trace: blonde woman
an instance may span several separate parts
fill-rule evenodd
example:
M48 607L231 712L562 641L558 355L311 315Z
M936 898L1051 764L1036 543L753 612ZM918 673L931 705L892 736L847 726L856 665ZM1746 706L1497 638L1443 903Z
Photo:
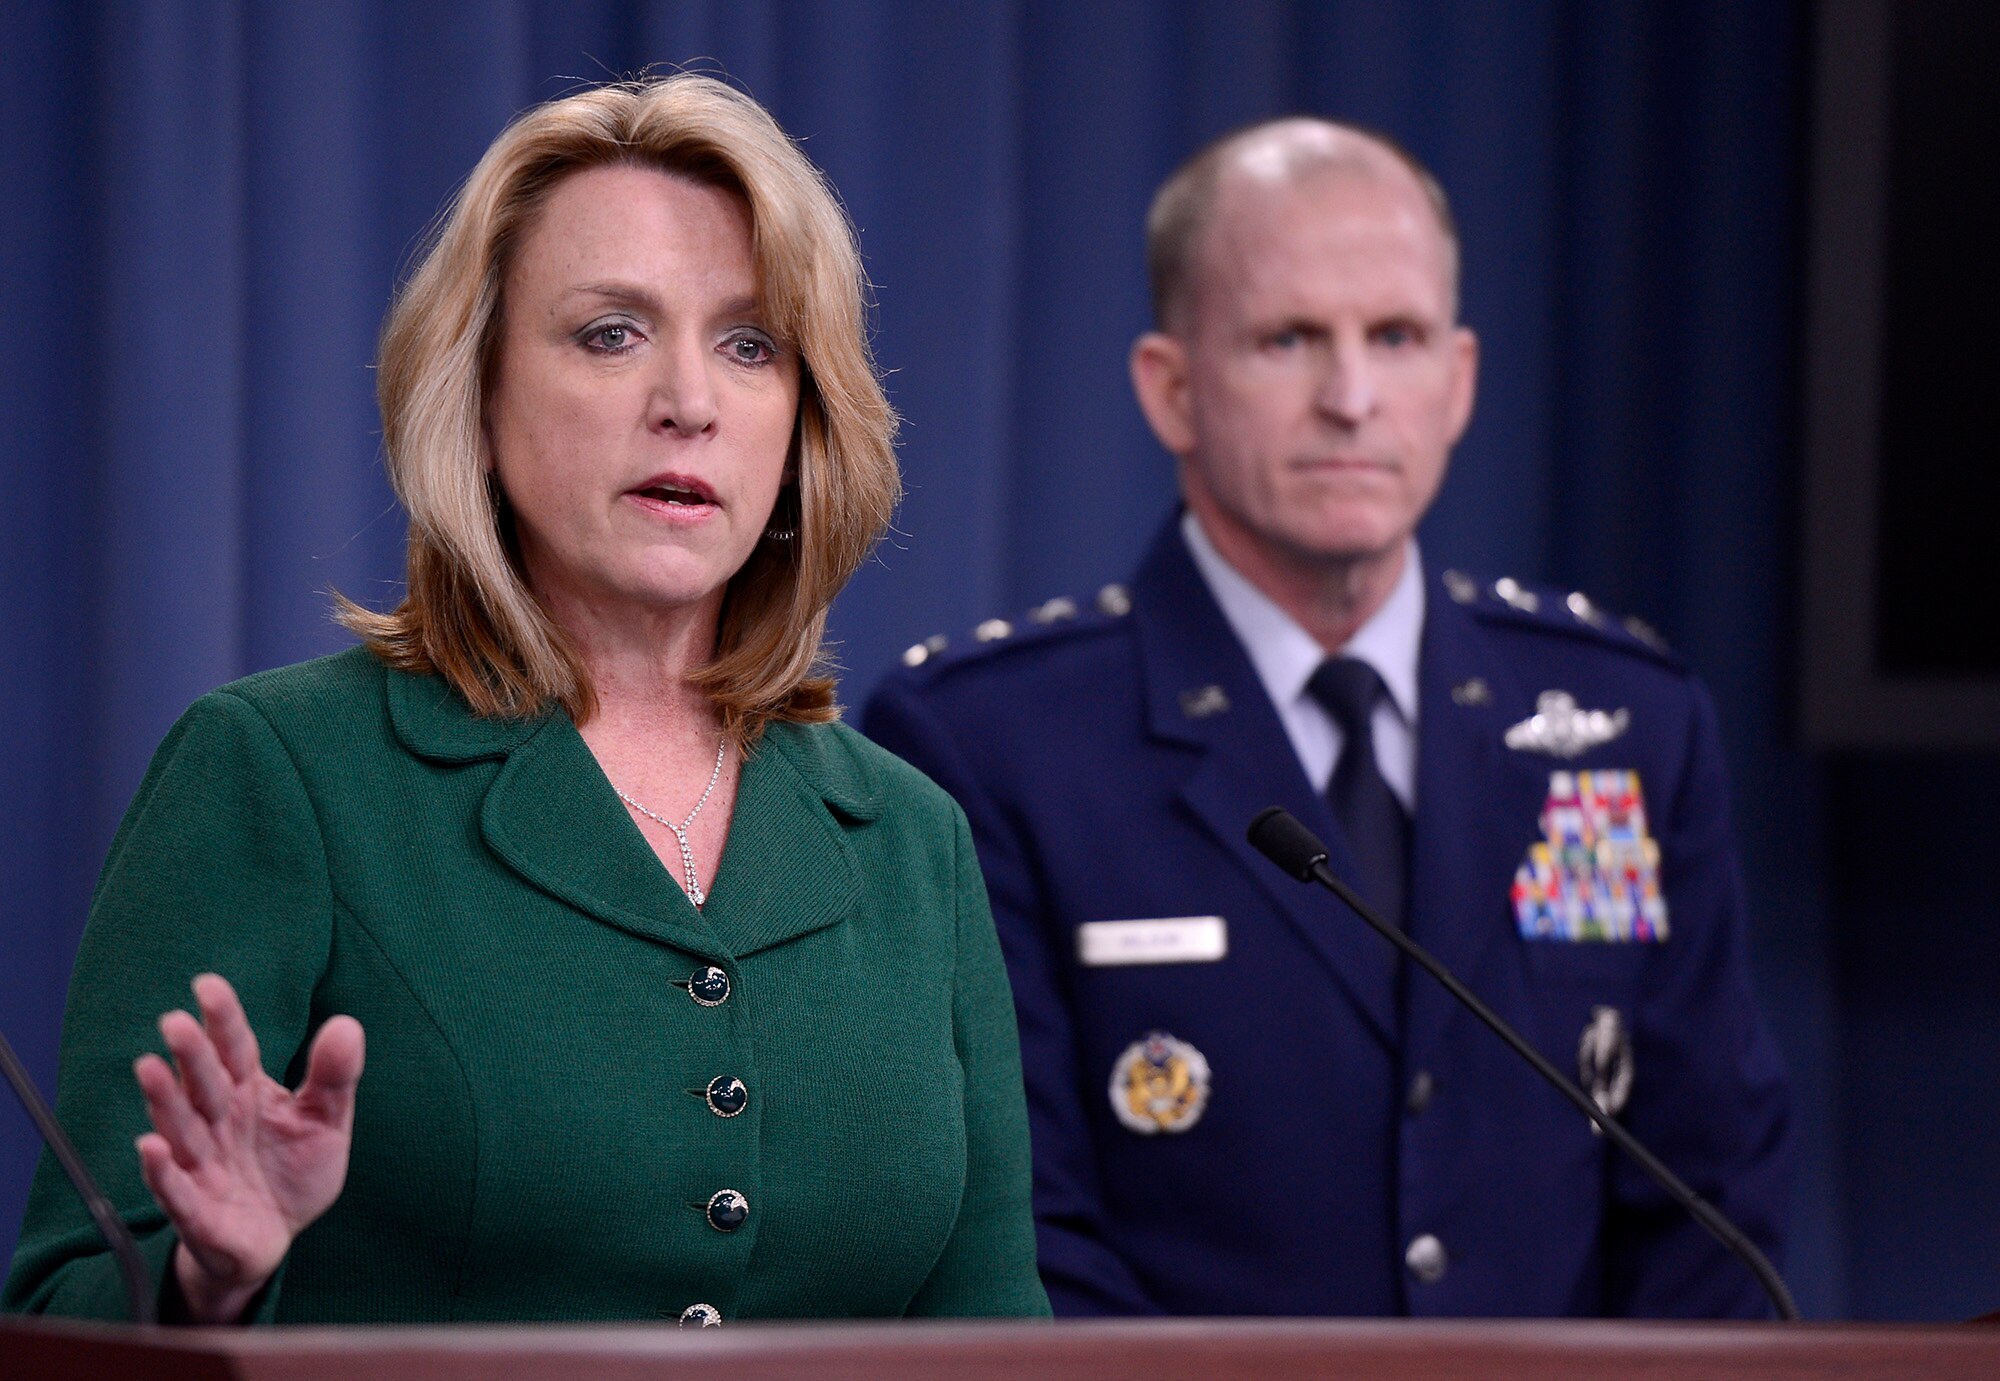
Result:
M828 604L885 526L898 491L892 425L866 343L861 273L851 230L819 175L757 104L714 80L686 75L592 90L531 110L500 136L473 173L387 321L379 376L388 465L410 519L407 599L386 615L342 606L363 648L226 686L194 705L161 747L107 859L78 959L64 1028L59 1110L156 1268L163 1314L206 1322L664 1317L692 1325L763 1316L1046 1313L1034 1267L1026 1136L1012 1007L964 817L938 789L837 723L820 643ZM47 1164L37 1179L5 1297L8 1308L111 1317L123 1311L114 1264ZM170 1008L192 982L200 1017Z

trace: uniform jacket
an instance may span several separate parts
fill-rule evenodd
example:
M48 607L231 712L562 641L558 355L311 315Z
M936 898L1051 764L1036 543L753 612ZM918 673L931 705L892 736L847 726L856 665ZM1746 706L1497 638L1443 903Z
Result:
M1261 683L1170 524L1133 582L1078 618L1066 602L1039 611L1047 623L962 653L912 654L872 700L864 729L947 787L971 817L1019 1009L1032 1130L1041 1269L1058 1314L1762 1315L1756 1281L1426 975L1400 971L1390 947L1325 891L1295 882L1247 846L1245 826L1263 806L1284 805L1330 844L1335 871L1350 869L1333 811L1307 782ZM1566 1072L1597 1006L1615 1007L1629 1033L1634 1075L1623 1120L1681 1175L1775 1254L1788 1196L1786 1083L1747 979L1742 898L1711 700L1682 665L1582 602L1502 584L1514 603L1456 573L1431 585L1422 640L1410 931ZM1637 769L1652 820L1671 925L1664 943L1590 943L1522 937L1509 898L1558 770ZM1210 1097L1182 1130L1140 1136L1114 1116L1109 1085L1121 1055L1159 1031L1205 1056ZM1087 921L1193 916L1224 917L1228 952L1219 962L1082 965L1075 930ZM1505 744L1547 690L1569 691L1583 708L1628 712L1624 734L1572 760Z
M842 726L774 725L745 763L725 856L699 913L660 866L565 714L518 723L476 719L442 681L389 671L359 650L235 683L198 701L161 747L106 860L72 980L62 1044L59 1114L160 1274L175 1239L139 1177L132 1139L148 1125L130 1065L203 969L236 984L272 1075L296 1083L310 1034L331 1014L354 1014L368 1036L349 1175L340 1199L295 1242L261 1313L277 1321L676 1318L696 1303L735 1317L1046 1313L1034 1267L1026 1135L1012 1004L963 816L919 775ZM5 1294L9 1309L122 1316L115 1269L60 1175L44 1157ZM748 1199L748 1219L732 1232L710 1225L707 1202L725 1188ZM715 1079L740 1079L748 1096L732 1116L705 1095Z

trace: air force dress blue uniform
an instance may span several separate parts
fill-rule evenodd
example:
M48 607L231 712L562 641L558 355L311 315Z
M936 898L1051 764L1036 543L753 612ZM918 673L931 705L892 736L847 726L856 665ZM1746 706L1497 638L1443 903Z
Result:
M1325 892L1290 880L1245 843L1245 825L1263 806L1282 804L1328 842L1336 871L1353 873L1332 809L1305 776L1266 690L1172 525L1157 540L1127 593L1112 586L1089 611L1056 600L1018 631L994 623L969 650L915 648L869 703L864 730L942 783L968 812L1014 986L1030 1109L1041 1270L1057 1313L1761 1316L1767 1308L1755 1280L1485 1029ZM1714 712L1704 688L1668 652L1581 600L1444 573L1427 590L1422 624L1408 928L1560 1067L1576 1070L1680 1175L1777 1257L1789 1189L1786 1080L1748 982L1742 899Z

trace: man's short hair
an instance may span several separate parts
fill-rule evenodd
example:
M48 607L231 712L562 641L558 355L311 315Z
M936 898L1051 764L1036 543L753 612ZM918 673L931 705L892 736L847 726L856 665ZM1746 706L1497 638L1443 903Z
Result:
M1394 139L1369 127L1305 115L1261 121L1237 128L1209 142L1176 169L1157 190L1146 218L1146 255L1155 324L1162 330L1172 330L1187 302L1200 242L1212 219L1218 186L1232 156L1246 143L1287 125L1305 125L1345 134L1379 147L1410 173L1431 205L1446 243L1453 315L1456 311L1459 255L1456 224L1443 186L1427 166ZM1355 150L1301 148L1290 153L1288 172L1295 174L1314 168L1367 168L1366 159Z

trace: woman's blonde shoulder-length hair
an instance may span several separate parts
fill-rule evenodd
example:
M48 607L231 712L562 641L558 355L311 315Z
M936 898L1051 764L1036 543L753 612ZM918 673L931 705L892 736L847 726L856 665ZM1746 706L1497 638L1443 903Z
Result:
M409 519L406 596L390 613L374 612L336 595L336 617L388 665L444 677L481 716L519 717L559 702L580 724L595 712L595 690L570 640L531 593L522 576L490 466L484 418L499 340L507 267L554 185L579 170L622 163L653 167L737 192L748 203L764 318L800 361L800 400L791 457L795 482L781 494L774 524L796 529L793 540L762 539L725 590L715 658L692 678L717 704L727 732L748 745L774 720L824 722L838 714L823 640L828 606L886 528L901 491L893 445L897 422L881 388L867 336L866 284L852 227L822 176L756 101L710 76L678 75L595 88L535 107L511 123L472 171L390 311L381 340L378 387L388 474Z

